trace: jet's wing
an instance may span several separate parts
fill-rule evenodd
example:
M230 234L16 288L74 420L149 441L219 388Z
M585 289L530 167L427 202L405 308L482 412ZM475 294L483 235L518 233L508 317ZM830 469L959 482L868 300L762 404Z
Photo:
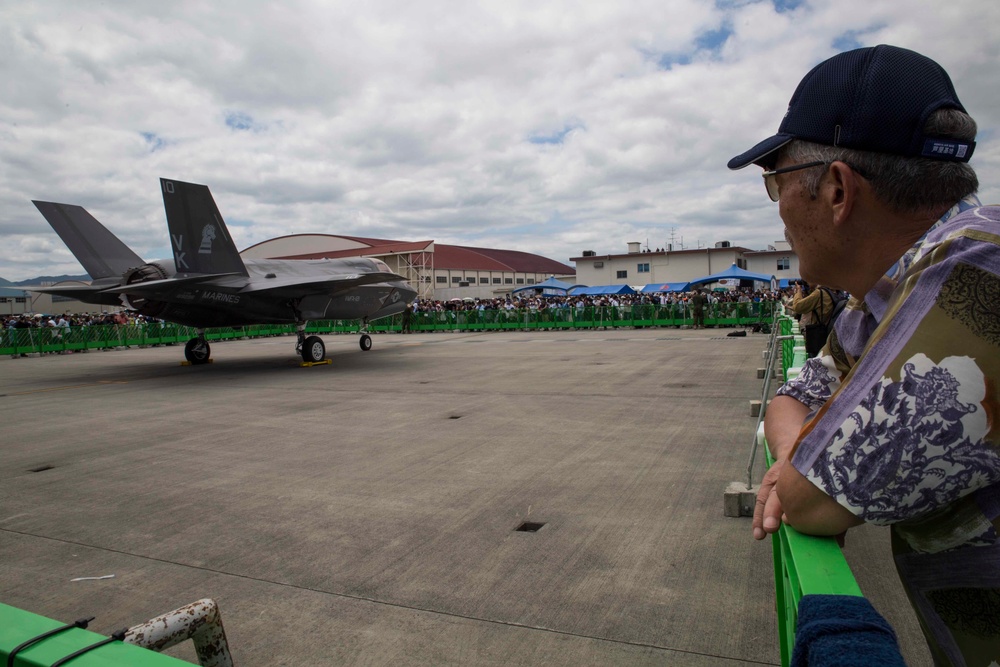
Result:
M78 206L51 202L33 201L34 204L85 269L92 279L96 280L113 276L120 276L128 269L143 265L143 260L82 207Z
M256 279L239 291L243 293L272 291L286 295L298 295L331 294L363 285L405 280L402 276L387 272L331 275L330 274L311 277L295 276L260 279Z
M73 285L51 286L27 286L20 288L28 291L69 297L86 303L116 306L122 305L119 299L115 294L107 292L118 288L105 285Z
M170 278L134 283L127 285L119 285L106 288L101 291L104 293L110 293L149 296L164 295L170 292L175 288L185 286L209 282L222 278L227 278L242 275L237 273L230 273L226 274L216 274L189 276L180 278Z

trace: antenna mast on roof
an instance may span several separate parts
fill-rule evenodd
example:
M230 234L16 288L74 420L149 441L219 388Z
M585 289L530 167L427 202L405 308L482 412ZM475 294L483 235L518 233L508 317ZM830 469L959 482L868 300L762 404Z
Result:
M671 227L670 234L670 241L667 247L671 249L682 250L686 250L683 239L683 235L679 237L679 242L677 242L677 227Z

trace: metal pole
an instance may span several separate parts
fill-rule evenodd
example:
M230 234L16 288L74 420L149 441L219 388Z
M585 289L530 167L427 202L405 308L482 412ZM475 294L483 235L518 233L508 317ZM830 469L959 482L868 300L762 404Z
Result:
M770 383L773 373L773 365L777 350L778 342L795 338L791 335L778 336L777 313L775 313L772 323L772 332L768 352L768 361L765 371L765 379L762 392L761 403L758 419L753 431L753 440L747 470L747 490L752 489L752 470L758 446L757 433L766 413L767 401L770 390Z

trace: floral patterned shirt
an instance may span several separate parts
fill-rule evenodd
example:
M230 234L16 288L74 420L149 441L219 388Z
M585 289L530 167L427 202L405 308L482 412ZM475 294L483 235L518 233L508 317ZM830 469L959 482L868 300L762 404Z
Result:
M1000 514L1000 207L983 207L972 195L949 210L862 299L852 299L836 322L834 332L818 357L807 361L801 374L777 392L795 398L812 409L794 450L791 463L810 481L866 522L894 525L898 534L918 553L934 553L964 546L997 545L996 519Z

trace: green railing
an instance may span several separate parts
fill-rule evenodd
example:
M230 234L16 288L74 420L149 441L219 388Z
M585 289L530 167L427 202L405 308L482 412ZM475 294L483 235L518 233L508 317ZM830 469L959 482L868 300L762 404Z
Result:
M46 667L84 648L107 639L107 637L78 627L74 627L33 643L16 654L13 664L17 667ZM114 641L75 657L68 663L73 667L95 667L111 665L126 665L134 667L191 667L189 663L135 645ZM0 603L0 660L8 665L9 654L17 647L33 638L65 625L64 623Z
M772 537L772 542L781 661L784 666L789 665L795 641L798 605L803 596L809 594L823 594L859 596L863 595L835 538L804 535L783 524ZM782 371L786 380L791 379L806 361L804 340L798 333L797 324L790 318L782 316L778 318L778 331L783 335L794 335L793 339L782 340ZM768 467L774 463L765 443L762 426L758 433L759 442L763 446Z
M685 305L636 305L623 307L551 308L540 310L454 310L418 312L411 316L410 330L415 332L452 331L621 328L632 327L678 327L692 324L691 310ZM80 351L100 349L185 343L197 334L194 328L168 323L149 323L140 325L120 325L82 326L65 329L48 327L0 330L0 354L7 355ZM709 326L769 326L772 319L772 302L752 303L712 304L706 309L704 322ZM254 325L241 327L208 329L204 335L209 341L295 334L294 324L280 325ZM308 322L308 333L357 333L362 329L359 320L325 320ZM372 321L367 329L373 333L402 331L403 314Z

